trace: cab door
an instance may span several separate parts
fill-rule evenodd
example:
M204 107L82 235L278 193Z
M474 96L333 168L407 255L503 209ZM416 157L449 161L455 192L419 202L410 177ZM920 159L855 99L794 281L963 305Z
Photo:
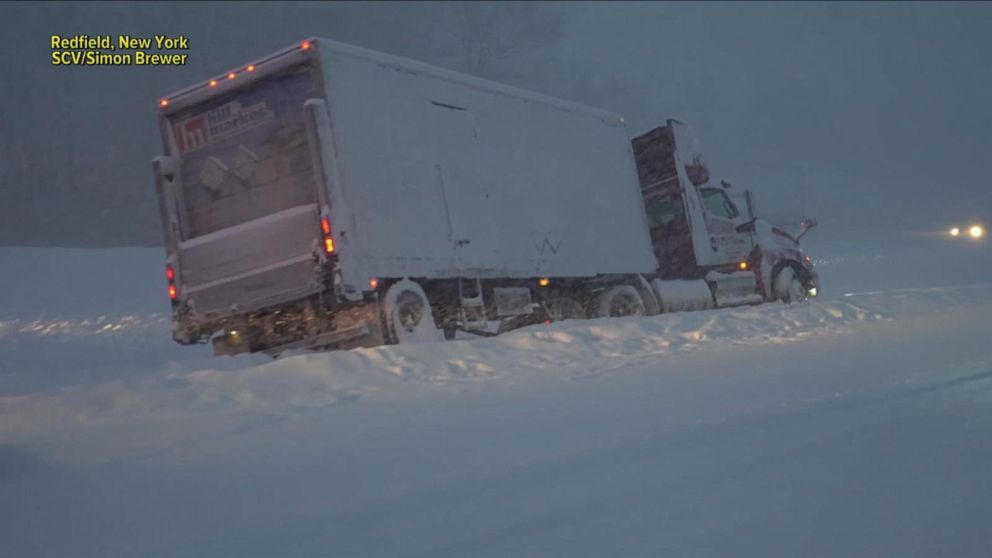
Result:
M712 265L718 265L737 262L746 260L753 247L753 241L750 233L737 231L738 227L745 223L748 219L733 202L722 187L712 187L707 185L698 188L699 196L702 202L705 222L711 245Z

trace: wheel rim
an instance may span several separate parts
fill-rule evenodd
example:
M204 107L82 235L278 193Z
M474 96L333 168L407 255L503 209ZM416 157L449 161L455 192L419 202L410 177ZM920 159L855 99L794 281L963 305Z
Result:
M609 312L609 317L623 317L639 315L643 313L636 301L630 295L620 295L615 297L610 303Z
M420 297L413 293L403 293L398 300L397 318L401 327L406 331L412 333L422 321L424 313L424 305Z

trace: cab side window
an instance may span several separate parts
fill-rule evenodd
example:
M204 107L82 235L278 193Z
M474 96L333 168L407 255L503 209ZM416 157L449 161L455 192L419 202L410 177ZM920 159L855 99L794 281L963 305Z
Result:
M739 214L738 210L723 190L716 188L704 188L699 190L704 204L709 212L715 216L727 219L731 219L736 218Z

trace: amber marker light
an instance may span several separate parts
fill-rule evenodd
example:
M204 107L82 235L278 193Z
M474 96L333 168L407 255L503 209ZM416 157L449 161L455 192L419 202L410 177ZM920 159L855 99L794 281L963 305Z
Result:
M227 76L228 79L231 80L235 79L236 75L234 72L230 72Z
M739 269L743 271L748 269L748 263L745 261L741 261L738 265Z
M306 50L310 48L311 47L311 43L308 41L302 41L300 47L301 49Z
M164 98L159 101L159 106L163 108L168 106L169 102L167 99Z
M549 286L550 282L549 278L543 277L539 279L539 286L544 287L545 287Z
M217 80L210 80L208 85L212 88L217 86L218 83Z
M247 72L254 72L256 68L255 65L248 65L246 69Z

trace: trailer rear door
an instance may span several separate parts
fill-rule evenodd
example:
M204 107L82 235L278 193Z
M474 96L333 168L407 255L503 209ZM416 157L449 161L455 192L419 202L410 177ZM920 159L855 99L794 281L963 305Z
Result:
M253 81L246 79L246 85L209 99L163 119L170 155L180 160L179 182L174 200L180 234L176 241L181 273L181 294L188 300L195 315L201 317L226 315L296 298L319 290L315 251L319 243L319 199L305 130L303 102L317 94L311 69L306 65L299 65Z

